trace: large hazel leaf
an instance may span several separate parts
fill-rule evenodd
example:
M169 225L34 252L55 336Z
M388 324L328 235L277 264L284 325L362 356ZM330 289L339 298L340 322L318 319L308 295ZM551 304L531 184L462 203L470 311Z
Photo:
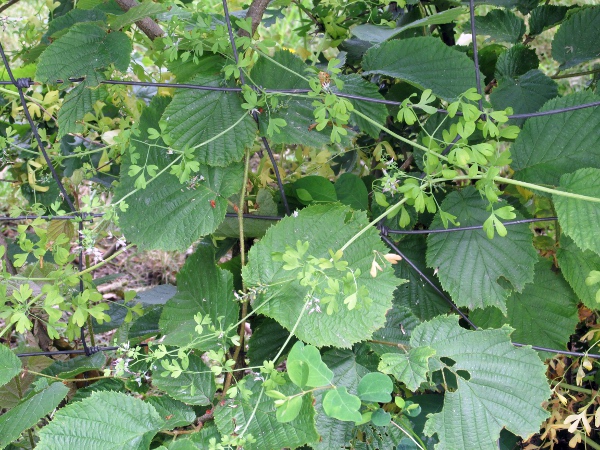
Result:
M82 121L85 114L93 111L93 107L95 103L106 95L105 89L101 86L93 89L89 87L87 82L83 81L66 94L63 104L58 113L58 127L59 125L58 139L71 133L82 133L84 129Z
M555 60L561 64L560 68L563 70L589 60L597 59L600 55L600 5L595 7L583 8L575 13L562 23L554 38L552 45L552 55Z
M245 148L251 146L254 141L257 129L255 123L246 110L241 107L242 99L238 94L231 92L214 91L190 89L179 89L175 94L172 101L166 109L161 120L161 125L167 134L165 139L170 146L180 150L188 147L193 148L197 159L202 164L223 167L242 159ZM222 86L223 78L217 75L201 74L189 81L190 84L218 87Z
M532 244L532 233L527 224L510 226L506 237L496 236L490 240L483 229L430 234L428 238L427 266L438 269L438 275L442 285L458 306L465 306L471 309L494 306L506 313L505 300L512 291L499 282L501 277L512 284L513 289L520 292L526 284L533 280L534 266L537 261L537 256ZM486 208L488 204L472 186L465 189L449 194L441 205L441 209L456 216L461 226L482 225L490 215ZM435 229L444 227L438 213L430 226ZM522 218L517 211L517 219Z
M117 69L123 72L127 70L129 64L132 47L131 42L125 33L117 32L108 33L106 29L92 23L81 23L74 26L63 36L54 42L44 51L40 57L36 75L37 80L44 83L54 83L58 80L66 81L69 77L86 77L87 82L90 86L97 85L103 78L101 72L111 64L114 64Z
M0 345L0 386L1 386L7 383L16 375L20 372L22 365L19 359L8 347L4 345Z
M430 37L418 37L385 42L368 50L363 59L364 75L375 73L395 77L422 89L431 89L435 95L448 101L455 100L458 96L476 85L473 62L463 53L457 51L445 45L441 40Z
M127 239L144 249L182 250L186 248L199 238L213 232L224 219L227 208L227 198L241 189L243 168L241 164L234 164L226 168L200 166L199 171L192 174L193 179L181 185L177 177L165 172L153 181L148 183L145 189L135 191L135 181L139 174L132 176L128 175L128 170L132 165L129 151L123 157L121 182L115 193L117 199L127 196L128 209L120 214L120 225ZM159 119L170 99L156 96L141 115L139 127L140 133L132 143L132 147L139 155L139 162L157 166L158 173L175 160L175 155L171 155L163 148L149 145L165 146L162 140L154 141L148 138L148 128L159 129Z
M582 302L590 309L599 309L600 305L596 300L595 296L599 286L589 286L584 282L592 270L600 271L600 256L589 250L583 251L568 236L562 236L560 240L560 246L556 254L562 274Z
M436 354L435 350L424 345L423 347L411 348L408 353L387 353L382 355L379 370L385 373L393 375L399 381L405 384L410 391L416 391L422 383L427 382L427 374L429 371L429 359Z
M539 67L539 60L536 51L522 44L516 44L504 52L499 56L494 69L496 80L509 79L516 80L519 76L524 74Z
M527 285L522 293L514 292L507 300L507 314L505 318L497 308L489 308L485 310L477 310L471 313L470 317L476 325L482 328L498 328L507 323L515 330L512 334L512 340L519 342L549 348L557 348L566 349L566 345L578 322L577 298L563 277L552 270L551 263L547 260L541 260L536 264L534 282ZM551 357L550 353L543 353L542 357Z
M597 145L598 135L597 131L600 127L600 106L538 117L528 119L512 147L511 152L516 179L539 184L558 185L559 179L564 173L572 172L580 168L591 167L600 168L600 146ZM600 99L587 91L574 94L551 100L544 105L540 111L546 111L594 102Z
M514 43L519 42L526 30L524 20L508 10L500 9L494 9L484 16L479 16L475 17L475 29L477 34L490 36L493 40Z
M368 224L365 212L353 212L347 207L332 205L315 205L303 209L298 215L285 218L269 229L261 241L253 246L249 253L249 264L242 270L246 285L260 287L261 291L253 304L253 308L276 320L288 330L294 327L303 309L310 287L301 285L296 276L300 269L284 270L284 261L275 261L272 253L284 253L287 247L295 248L297 241L308 242L307 256L330 259L329 249L336 251ZM360 268L361 274L356 279L358 287L365 287L372 302L368 307L350 309L340 301L339 311L329 315L324 312L305 312L295 330L295 335L304 342L319 346L330 345L338 347L348 347L354 343L368 338L385 323L385 313L391 306L391 297L396 285L400 283L389 266L374 279L369 273L373 259L373 251L387 253L375 228L370 228L344 251L342 258L353 272Z
M23 401L0 417L0 448L4 448L19 437L23 431L35 425L41 418L50 413L55 409L68 393L69 389L60 382L56 382L48 387ZM39 443L36 448L42 449L43 448Z
M563 20L569 8L565 6L549 5L545 4L537 7L531 11L528 22L529 30L529 35L532 36L538 35L544 31L557 25Z
M153 406L138 399L122 393L105 391L93 393L90 397L62 408L55 415L53 419L40 433L40 441L36 449L47 450L59 448L65 450L114 450L126 448L130 450L144 450L148 448L156 432L162 428L164 421Z
M583 250L590 250L600 255L600 218L600 203L566 197L554 194L553 198L558 218L564 234L571 237L576 244ZM593 197L600 201L600 169L592 168L584 168L572 173L567 173L560 178L560 189L572 193Z
M545 375L545 367L535 352L529 348L515 348L509 340L510 328L504 327L498 330L470 331L458 326L458 316L436 318L417 327L411 337L412 348L429 347L437 352L430 360L430 367L445 367L456 375L457 390L445 392L444 407L440 413L430 415L425 427L425 434L431 436L436 433L440 442L436 446L436 450L476 448L483 450L495 450L500 433L503 427L515 434L525 437L537 432L541 424L549 415L541 405L551 394ZM455 362L450 368L443 363L449 359Z
M369 342L369 346L377 355L393 352L403 353L409 342L411 332L421 321L411 311L407 306L399 306L395 300L393 306L386 314L386 324L374 333L372 341ZM398 288L403 289L405 285Z
M245 379L245 388L252 392L252 396L221 402L215 408L215 422L222 435L230 435L244 429L257 440L253 443L248 443L244 446L244 450L278 450L282 448L296 448L308 443L317 441L319 437L315 428L315 413L312 403L312 395L309 394L302 396L302 405L299 413L293 421L282 423L277 420L274 400L262 392L262 382L249 375ZM277 388L286 396L296 394L297 387L290 383Z
M160 330L165 337L162 342L167 345L185 346L195 341L194 347L203 351L211 349L216 349L219 343L215 333L204 326L201 334L196 330L197 324L193 317L198 313L203 317L210 316L210 321L216 328L221 327L224 332L238 321L239 305L234 299L233 292L233 275L227 270L223 270L217 267L214 260L214 250L207 245L200 245L195 253L189 257L177 276L178 291L176 295L169 299L163 308L159 323Z

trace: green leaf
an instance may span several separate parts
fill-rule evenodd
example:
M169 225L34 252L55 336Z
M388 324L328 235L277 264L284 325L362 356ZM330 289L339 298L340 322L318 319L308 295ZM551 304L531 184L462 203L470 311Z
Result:
M379 366L379 370L385 373L393 375L399 381L405 384L410 391L416 391L422 383L427 382L427 374L429 370L428 360L436 354L435 350L424 345L423 347L411 348L408 353L391 353L383 354Z
M563 233L572 238L575 243L583 250L590 250L600 255L600 220L600 203L565 197L554 193L553 198L557 214ZM559 185L560 189L568 192L593 197L600 199L600 170L593 168L584 168L572 173L568 173L562 176Z
M68 393L69 389L60 382L55 382L47 388L24 400L12 409L0 416L0 448L4 448L19 437L22 432L38 423L41 418L50 413L55 409ZM41 443L36 448L42 449ZM61 448L67 448L62 445Z
M393 390L393 384L389 377L379 372L373 372L364 376L359 383L357 393L360 399L365 402L372 402L387 403L392 400L391 393Z
M54 42L44 51L40 57L36 75L36 79L43 83L54 83L58 80L66 81L70 77L86 77L89 86L97 85L103 77L101 72L111 64L124 73L128 69L132 47L131 41L124 33L118 32L109 33L100 26L90 23L81 23L74 26L63 36Z
M55 362L55 361L45 356L33 356L29 357L18 358L21 362L23 369L19 379L18 385L16 378L12 378L8 383L0 387L0 404L4 408L9 409L15 407L22 399L22 394L28 390L32 384L38 377L28 371L40 372L45 368ZM23 350L37 352L41 349L34 347L25 347Z
M519 114L530 113L538 111L547 101L558 95L558 86L556 82L538 70L530 70L529 72L516 78L505 78L498 80L498 86L492 92L490 96L490 101L495 110L503 110L509 107L513 107L513 114ZM520 123L524 122L524 118L517 122Z
M77 85L69 92L68 92L58 113L58 127L59 125L58 139L71 133L82 133L84 129L82 121L85 114L93 111L94 104L99 100L105 97L107 91L102 87L98 87L94 89L88 87L88 83L84 81Z
M526 30L524 20L513 13L512 11L503 9L494 9L484 16L475 16L475 29L477 34L490 36L494 41L502 41L512 43L516 43L520 41Z
M533 283L527 285L522 293L514 292L507 300L507 316L503 316L498 309L494 308L473 311L470 316L476 325L482 328L498 328L507 323L515 330L512 334L512 340L519 342L549 348L567 349L566 345L578 322L577 298L561 274L553 272L551 263L547 260L540 259L535 268L535 275ZM542 353L542 357L546 358L554 355L547 353Z
M545 375L545 366L531 348L514 348L509 339L510 328L504 327L498 330L469 331L459 326L457 315L449 317L439 317L417 327L410 338L413 347L431 347L437 353L430 361L430 368L435 359L440 368L446 366L441 359L454 361L454 365L445 367L456 375L457 387L455 391L445 393L443 410L439 413L430 415L425 427L425 434L431 436L436 432L440 442L435 449L477 448L484 450L496 449L500 432L503 427L516 434L525 437L537 432L541 424L549 415L541 405L550 397L550 391Z
M298 397L293 397L285 401L284 404L277 408L276 415L278 421L284 423L290 422L294 420L299 414L303 404L302 396L296 396Z
M348 393L347 389L344 387L338 387L327 392L323 399L323 411L329 416L342 421L346 421L359 422L361 419L361 415L359 411L361 404L361 400L356 396Z
M142 450L148 448L155 434L163 426L164 422L153 407L139 399L121 393L111 392L94 392L92 396L79 402L73 403L59 410L50 423L40 431L40 442L36 448L43 450L59 448L66 450L77 449L97 450L120 449Z
M75 24L85 22L104 22L106 19L106 15L104 12L97 10L90 10L74 9L63 15L55 18L48 23L48 29L42 38L42 42L48 43L49 42L48 38L51 37L55 38L59 36L59 32L71 29Z
M70 400L71 403L75 402L80 401L91 396L93 392L102 391L126 392L125 386L122 380L114 378L103 378L83 388L77 390L74 396Z
M296 342L288 356L286 365L290 379L295 384L301 388L308 387L320 387L330 384L334 373L322 362L319 350L315 347L310 345L306 346L301 342Z
M375 426L386 426L390 423L391 419L391 414L387 412L381 408L372 413L371 420Z
M250 361L250 365L260 365L265 361L270 361L275 357L289 336L289 332L286 330L274 320L269 318L264 318L255 329L253 325L253 331L252 335L248 341L248 349L247 356ZM292 338L282 353L284 355L297 340Z
M168 301L163 308L159 324L162 333L165 337L162 342L167 345L185 346L193 343L194 348L204 351L211 349L216 350L221 341L218 337L221 330L226 331L237 323L239 312L239 304L234 300L233 291L233 277L230 271L219 269L214 262L214 250L207 245L199 245L195 253L189 257L177 276L178 293ZM203 326L203 333L199 334L196 328L197 324L193 317L198 314L210 317L210 322L216 329L211 331L209 326Z
M42 371L43 374L64 379L74 378L75 376L88 371L101 369L106 363L106 355L102 352L98 352L89 357L84 355L63 361L57 361Z
M341 203L349 206L356 210L368 210L368 191L364 182L358 176L351 173L343 173L337 180L334 185L337 197L337 198Z
M407 82L421 89L431 89L436 96L448 101L453 101L460 95L475 85L475 80L473 62L463 53L457 51L445 45L441 40L430 37L418 37L386 42L368 50L363 59L363 75L375 73L394 77Z
M525 74L539 67L539 60L536 51L522 44L516 44L499 56L495 68L495 77L497 80L508 79L516 80L520 76Z
M166 396L156 397L158 396L152 396L147 399L146 402L152 405L160 416L166 421L162 429L172 429L178 427L183 427L191 424L196 419L196 415L194 411L190 406Z
M556 254L562 274L582 302L590 309L596 309L600 308L600 304L596 301L596 297L597 286L589 286L584 282L592 270L600 270L600 256L589 250L583 251L568 236L561 236L560 245Z
M128 209L120 214L120 226L127 239L146 249L160 248L166 250L185 249L200 237L213 232L224 218L227 208L227 198L241 189L243 168L241 164L235 164L225 168L200 166L198 172L190 174L191 179L182 185L175 176L165 173L147 185L146 189L137 191L126 198ZM140 161L144 161L149 165L156 165L161 171L176 159L174 155L168 155L166 150L158 146L164 145L161 139L155 142L148 139L148 128L159 129L159 118L169 99L156 96L142 114L140 120L140 135L131 143L136 152L140 154ZM128 167L132 165L129 151L123 157L121 181L115 192L116 198L122 198L134 190L135 177L127 176ZM215 201L214 209L210 201Z
M129 24L136 22L141 19L159 14L165 10L163 5L151 2L144 2L133 7L124 13L109 21L111 28L115 30L118 30Z
M548 5L546 4L537 7L531 11L528 22L529 28L529 36L535 36L540 34L544 31L557 25L564 20L564 18L569 8L565 6Z
M458 306L466 306L471 309L494 306L506 313L505 300L511 292L500 280L501 276L512 285L512 289L521 292L526 284L533 280L534 266L537 261L537 256L532 244L532 233L527 224L511 226L508 235L504 237L496 236L492 239L488 238L484 230L472 230L430 234L428 238L427 266L438 269L438 275L442 285ZM472 186L466 189L448 194L440 208L456 216L462 226L481 225L490 215L486 208L488 204ZM442 222L438 213L431 225L431 229L442 228ZM517 219L523 218L517 212Z
M303 209L298 215L285 218L268 230L263 239L252 247L249 253L249 263L242 271L247 286L260 286L265 291L258 295L253 307L263 314L273 318L287 329L292 329L301 313L310 287L301 285L296 278L297 269L290 271L283 269L284 261L273 261L273 253L286 251L287 247L295 248L298 241L311 243L307 253L315 257L330 259L329 250L337 251L351 238L369 223L364 212L351 212L348 208L335 205L315 205ZM318 346L331 345L339 347L348 347L352 344L368 338L385 323L385 313L390 308L392 292L400 281L393 276L391 269L386 269L374 279L369 274L374 250L387 253L375 229L369 229L344 251L342 258L354 272L359 268L361 273L356 279L358 287L365 287L372 302L368 307L349 309L343 304L335 314L305 312L294 334L304 342Z
M573 172L578 169L586 167L600 168L600 148L597 144L597 135L594 131L600 128L600 107L595 107L532 118L527 120L522 130L511 149L511 153L513 161L512 167L515 171L515 178L522 181L532 182L537 184L558 185L560 177L565 173ZM548 101L540 111L546 111L574 106L597 101L598 97L586 92L581 92Z
M240 429L244 429L257 440L253 443L244 444L244 450L256 450L277 449L285 447L294 448L317 441L319 437L315 428L315 416L311 394L302 396L302 405L298 416L290 422L281 423L277 419L277 409L274 404L274 400L263 393L260 381L256 381L252 375L243 379L245 383L244 387L252 392L251 396L223 402L218 404L215 408L215 422L221 434L230 435ZM286 396L297 394L297 387L289 382L278 389Z
M251 215L274 216L278 216L278 212L277 205L273 199L273 195L269 189L259 189L254 206L258 208L257 210L245 215L243 220L244 228L244 236L253 238L262 237L268 228L276 222L272 220L256 219L250 219ZM239 223L237 217L225 217L225 220L219 226L214 235L239 238ZM237 203L239 199L235 197L233 201ZM229 211L233 212L232 207Z
M561 25L556 34L552 43L552 57L561 64L560 69L562 70L599 57L600 53L600 35L598 30L600 30L600 6L593 6L595 7L583 8L576 12L565 20Z
M336 191L332 183L326 178L319 176L308 176L298 179L293 185L299 200L304 204L317 203L330 203L338 201Z
M376 354L380 355L391 352L403 352L409 342L411 332L421 322L411 311L408 307L397 305L395 301L391 309L389 310L386 316L386 324L373 334L373 340L369 342L369 346Z
M9 382L13 377L19 373L22 367L21 361L19 359L8 347L4 345L0 345L0 386L2 386Z

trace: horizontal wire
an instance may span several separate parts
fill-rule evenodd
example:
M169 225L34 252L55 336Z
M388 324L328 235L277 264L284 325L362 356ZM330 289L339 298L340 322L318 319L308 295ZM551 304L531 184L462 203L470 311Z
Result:
M76 219L91 220L91 218L95 218L104 216L104 213L84 213L81 215L65 215L53 216L43 215L39 216L33 215L25 215L13 217L7 216L0 216L0 222L7 221L33 220L40 218L47 220L65 220Z

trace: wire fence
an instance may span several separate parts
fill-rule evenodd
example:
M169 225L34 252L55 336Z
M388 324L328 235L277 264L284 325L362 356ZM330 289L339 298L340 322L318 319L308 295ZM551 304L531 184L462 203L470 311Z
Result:
M84 221L102 217L103 213L84 213L77 211L72 200L54 167L34 121L29 113L24 91L39 83L33 81L29 78L15 78L1 42L0 43L0 55L10 81L0 81L0 85L14 86L17 90L24 114L42 155L48 166L61 194L68 206L71 213L67 215L23 215L15 217L0 216L0 222L21 221L40 218L48 220L79 220L79 256L78 266L79 272L83 272L83 239ZM482 229L483 225L443 229L419 230L393 230L379 223L378 227L382 240L425 282L474 330L479 329L460 308L412 261L403 252L388 236L393 235L427 234L477 230ZM121 80L103 80L101 84L150 87L160 87L238 93L242 92L242 87L218 87L187 84L144 82ZM20 353L19 357L64 355L65 354L78 354L90 356L98 352L119 350L118 346L89 346L85 340L85 326L80 328L80 338L83 349ZM286 215L291 213L288 200L285 193L282 179L272 150L266 137L261 137L262 144L272 164L278 188ZM473 45L473 54L477 91L483 98L480 76L474 14L474 0L469 0L469 12L471 19L471 34ZM532 113L508 115L509 119L523 119L563 113L576 110L600 106L600 101L570 107ZM231 46L236 64L238 63L238 55L227 0L222 0L223 8ZM534 346L530 346L535 350L570 356L600 358L600 354L595 354ZM378 99L336 92L337 97L401 107L401 102ZM556 221L558 217L543 217L503 222L507 226L546 221ZM260 92L279 94L304 94L312 91L308 89L296 89L282 90L257 88ZM246 214L242 217L259 220L276 221L284 217ZM447 154L458 140L456 139L444 149L443 154ZM252 116L258 128L260 119L257 112L252 112ZM482 118L486 119L482 100L478 100ZM84 78L73 78L66 81L71 83L82 82ZM242 86L247 84L242 71L239 79ZM83 280L80 276L79 292L84 291ZM238 214L227 213L226 217L238 218ZM437 109L437 113L448 114L446 109ZM512 343L518 347L531 345L524 343ZM64 80L56 80L56 84L63 84Z

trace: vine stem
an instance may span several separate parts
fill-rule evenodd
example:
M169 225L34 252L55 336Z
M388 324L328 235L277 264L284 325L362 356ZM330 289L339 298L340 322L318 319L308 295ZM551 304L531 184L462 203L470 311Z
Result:
M408 437L419 449L424 450L426 449L421 445L403 428L395 422L392 420L390 423L394 425L396 427Z

